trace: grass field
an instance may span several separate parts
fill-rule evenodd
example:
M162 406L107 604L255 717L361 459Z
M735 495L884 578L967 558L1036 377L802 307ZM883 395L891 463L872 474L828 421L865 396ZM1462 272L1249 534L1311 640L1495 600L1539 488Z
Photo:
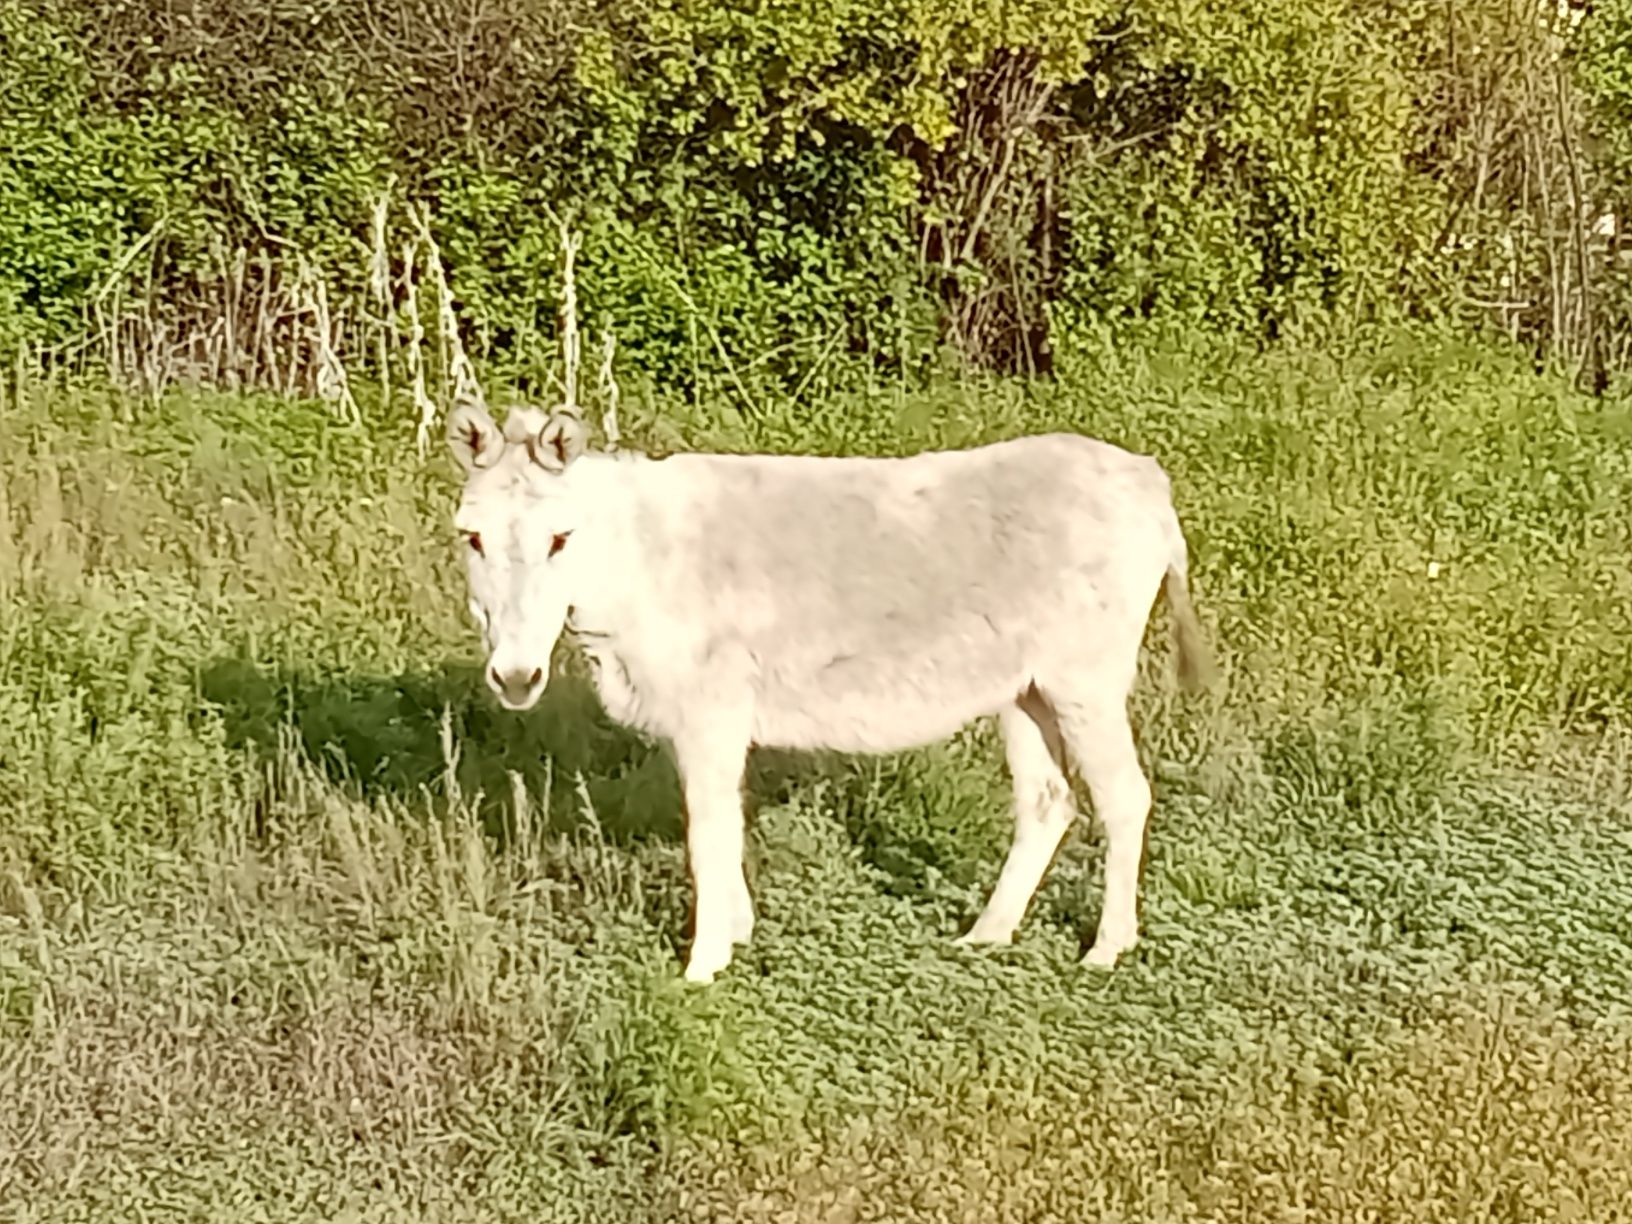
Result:
M179 392L152 406L78 390L29 390L0 415L0 1211L6 1220L1612 1220L1632 1204L1632 404L1582 399L1511 358L1418 335L1335 353L1077 355L1056 387L972 386L819 406L767 406L757 418L635 405L624 432L654 445L892 452L1067 425L1158 455L1171 472L1193 549L1196 594L1224 679L1201 698L1177 695L1159 612L1133 710L1157 790L1141 945L1109 976L1077 966L1099 910L1100 843L1086 822L1069 839L1012 949L954 949L1006 850L1007 788L992 728L885 760L763 756L751 769L751 879L762 917L753 943L708 990L679 981L687 896L675 781L663 753L602 717L571 656L538 712L506 715L482 688L450 524L454 471L441 449L420 461L406 412L344 426L318 406Z

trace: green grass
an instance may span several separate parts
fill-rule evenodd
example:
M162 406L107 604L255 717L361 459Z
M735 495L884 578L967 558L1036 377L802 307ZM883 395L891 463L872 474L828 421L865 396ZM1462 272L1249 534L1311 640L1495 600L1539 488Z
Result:
M636 405L625 431L654 445L899 452L1065 425L1157 454L1172 473L1194 551L1196 594L1225 678L1201 699L1175 694L1164 633L1154 631L1133 713L1158 790L1140 948L1109 976L1076 965L1098 914L1099 834L1086 824L1070 837L1013 948L979 952L950 946L986 895L1007 842L1006 784L991 728L880 760L765 755L751 769L751 878L762 916L754 942L709 991L679 981L687 896L674 775L661 751L604 719L572 659L537 713L506 715L484 694L449 527L452 464L414 455L411 421L376 410L359 430L313 406L197 393L146 406L78 390L29 393L0 417L0 1205L15 1219L974 1220L1617 1219L1632 1200L1632 881L1631 416L1626 403L1586 401L1505 356L1422 335L1357 342L1352 353L1190 354L1156 347L1076 353L1057 387L969 386L744 418Z

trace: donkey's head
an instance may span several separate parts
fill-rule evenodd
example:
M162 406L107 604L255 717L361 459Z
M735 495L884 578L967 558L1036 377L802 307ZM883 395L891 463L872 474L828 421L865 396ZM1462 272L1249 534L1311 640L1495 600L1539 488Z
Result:
M503 705L521 711L534 705L547 685L553 648L562 631L584 568L575 536L586 512L586 489L572 467L585 450L589 430L575 414L559 412L549 416L534 408L512 409L501 429L481 405L467 401L455 405L448 422L448 444L468 476L455 518L467 564L470 609L484 635L489 654L485 677Z

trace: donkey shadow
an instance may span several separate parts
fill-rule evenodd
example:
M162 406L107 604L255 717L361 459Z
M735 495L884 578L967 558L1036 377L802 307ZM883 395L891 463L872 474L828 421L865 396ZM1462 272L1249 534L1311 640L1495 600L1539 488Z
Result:
M269 666L239 657L216 660L199 674L199 698L221 715L230 746L271 755L292 748L326 779L367 799L391 802L411 810L444 810L455 792L474 805L491 833L503 839L513 804L513 778L518 776L532 799L544 805L552 828L570 830L589 820L584 795L604 836L620 845L647 838L677 839L682 829L678 780L669 756L661 746L609 721L585 678L570 674L555 677L537 707L523 714L503 710L489 692L476 665L452 664L394 675L325 672Z
M570 832L592 818L608 841L624 845L649 838L677 841L683 837L682 789L671 755L659 742L615 723L606 715L588 678L571 666L554 676L535 709L519 714L498 706L476 665L456 664L392 675L323 672L272 666L239 657L215 660L201 671L197 685L202 703L222 717L230 747L272 755L292 748L327 780L367 799L388 801L412 810L444 810L453 791L475 804L490 832L502 839L513 811L513 778L519 777L529 796L545 804L551 828ZM878 840L877 762L829 753L798 753L759 748L750 753L745 773L744 805L750 823L760 807L783 803L820 778L836 815L866 846Z

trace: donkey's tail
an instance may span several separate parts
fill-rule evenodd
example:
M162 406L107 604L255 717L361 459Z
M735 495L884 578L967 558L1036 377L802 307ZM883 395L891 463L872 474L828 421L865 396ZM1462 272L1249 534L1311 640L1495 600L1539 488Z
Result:
M1170 535L1170 557L1164 580L1164 588L1168 602L1177 657L1177 672L1181 684L1186 690L1194 692L1209 686L1217 677L1217 669L1206 643L1189 593L1187 545L1174 513Z

